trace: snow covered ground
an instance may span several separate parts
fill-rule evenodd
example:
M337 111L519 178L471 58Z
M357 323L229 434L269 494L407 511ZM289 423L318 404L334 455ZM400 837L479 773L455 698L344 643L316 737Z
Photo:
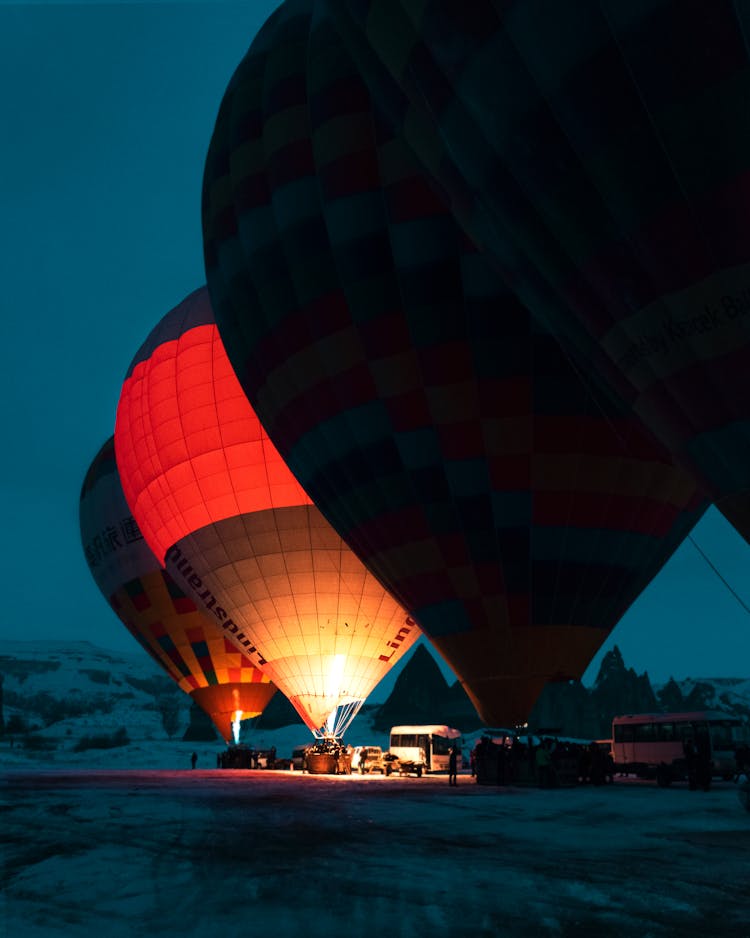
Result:
M218 744L159 743L97 753L55 752L54 763L0 746L3 889L0 910L2 938L76 938L100 933L107 938L178 935L230 938L255 934L317 936L557 936L750 936L750 815L741 808L733 783L717 783L710 792L691 792L681 784L666 790L634 779L618 780L613 786L552 790L478 787L467 774L451 789L445 778L319 777L287 772L215 770ZM307 737L303 727L268 732L260 745L276 745L280 756ZM353 730L350 742L379 744L381 740ZM189 770L191 751L198 753L198 770Z

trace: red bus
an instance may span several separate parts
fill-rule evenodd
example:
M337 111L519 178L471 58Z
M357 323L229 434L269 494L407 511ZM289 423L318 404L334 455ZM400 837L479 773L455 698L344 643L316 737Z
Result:
M685 779L688 775L683 743L689 739L708 747L712 764L712 775L727 779L733 778L735 769L735 753L737 746L747 743L750 736L747 724L740 718L718 711L693 711L695 712L623 715L614 717L612 727L612 751L616 772L636 775L643 778L655 778L660 786L668 786L672 781Z

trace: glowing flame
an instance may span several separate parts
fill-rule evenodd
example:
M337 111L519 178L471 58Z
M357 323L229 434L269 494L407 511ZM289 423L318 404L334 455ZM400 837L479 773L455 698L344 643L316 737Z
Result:
M232 731L235 745L239 743L240 729L240 724L243 714L243 710L236 710L234 713L234 717L232 721Z
M341 684L346 661L346 655L342 654L332 656L326 686L326 695L337 699L341 691Z

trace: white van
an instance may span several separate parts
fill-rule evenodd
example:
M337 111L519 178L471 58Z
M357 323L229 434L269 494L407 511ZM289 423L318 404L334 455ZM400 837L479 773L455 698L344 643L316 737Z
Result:
M446 725L405 725L392 727L390 733L390 752L404 763L409 763L428 772L448 772L450 751L456 746L461 750L461 731Z
M378 772L382 774L386 774L386 764L384 760L384 754L380 746L358 746L353 749L351 767L351 771L363 774L367 773ZM362 756L363 752L367 754L364 763L364 770L361 765Z

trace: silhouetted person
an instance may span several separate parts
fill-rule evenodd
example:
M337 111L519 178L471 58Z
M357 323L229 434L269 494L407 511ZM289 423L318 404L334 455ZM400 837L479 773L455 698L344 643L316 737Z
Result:
M734 781L737 783L741 775L747 775L750 771L750 747L746 744L741 744L737 746L735 753L735 772Z
M449 755L449 761L448 765L449 769L449 785L457 785L458 750L458 748L454 744Z
M697 752L692 738L687 738L683 744L683 750L685 758L687 775L690 790L697 790Z
M698 785L702 790L706 791L710 790L712 777L712 766L710 748L710 741L707 735L705 736L701 735L698 739L696 747L696 781Z
M536 750L535 755L535 762L537 782L540 788L549 788L553 786L553 777L552 758L546 740L542 740Z
M592 741L589 746L589 757L590 761L589 770L589 777L592 784L598 786L604 784L605 776L605 767L604 754L595 741Z
M476 776L477 783L483 783L486 781L487 761L487 753L489 745L489 740L486 736L482 736L477 742L472 752L472 763L473 769L472 774Z
M197 762L198 757L196 752L193 752L191 756L191 768L195 770Z
M503 737L501 742L497 749L497 767L496 776L497 784L501 786L506 785L506 762L507 752L505 744L505 737Z

